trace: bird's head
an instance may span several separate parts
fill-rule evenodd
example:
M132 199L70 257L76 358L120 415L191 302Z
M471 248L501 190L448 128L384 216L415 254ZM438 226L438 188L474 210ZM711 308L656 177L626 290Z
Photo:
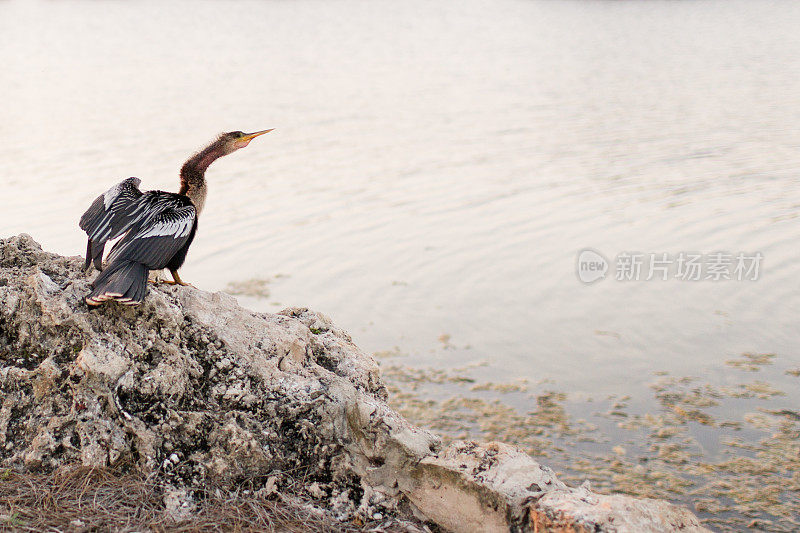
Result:
M223 155L229 154L239 149L246 147L250 142L254 138L274 130L272 129L268 129L252 133L245 133L241 131L228 132L220 135L217 142L220 143Z

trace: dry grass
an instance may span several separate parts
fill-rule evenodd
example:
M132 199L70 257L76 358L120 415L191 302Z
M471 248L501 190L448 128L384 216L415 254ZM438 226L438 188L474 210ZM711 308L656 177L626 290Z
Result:
M137 473L116 473L106 469L91 469L80 467L62 467L54 472L45 474L21 474L7 470L0 470L0 531L29 532L77 532L100 531L129 532L139 531L200 532L214 531L259 532L352 532L372 529L387 530L377 524L343 524L298 503L248 494L212 489L207 491L194 512L185 519L176 520L167 512L163 500L165 486L153 477ZM409 531L386 524L389 530Z

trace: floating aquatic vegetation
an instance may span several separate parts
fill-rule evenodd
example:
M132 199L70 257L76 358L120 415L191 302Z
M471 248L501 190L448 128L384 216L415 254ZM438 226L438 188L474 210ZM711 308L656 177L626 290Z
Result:
M726 361L726 365L738 368L742 370L753 372L759 371L761 366L770 365L772 364L772 360L777 356L773 353L754 354L752 353L743 353L741 358Z
M504 383L486 382L473 385L469 390L476 391L492 391L501 393L516 392L527 392L529 383L527 379L522 378L509 382Z
M234 295L248 296L265 299L269 298L270 294L269 286L270 280L261 278L253 278L242 281L233 281L228 283L224 291L229 294Z
M594 490L624 493L641 497L663 498L693 508L709 527L722 531L740 531L746 528L767 531L797 531L800 527L800 411L772 406L786 392L767 380L735 382L739 373L730 374L719 384L688 376L673 376L661 370L649 386L655 408L644 409L640 401L631 406L631 396L620 394L600 400L574 397L555 388L552 382L486 381L476 377L475 365L449 370L403 366L385 358L381 367L390 391L390 403L410 420L440 432L447 439L497 440L517 445L535 456L544 457L565 481L577 484L589 480ZM743 354L741 358L725 364L736 371L752 372L780 362L775 354Z
M397 357L407 357L408 354L404 352L397 346L396 346L389 350L378 351L373 353L373 356L379 359L383 359Z

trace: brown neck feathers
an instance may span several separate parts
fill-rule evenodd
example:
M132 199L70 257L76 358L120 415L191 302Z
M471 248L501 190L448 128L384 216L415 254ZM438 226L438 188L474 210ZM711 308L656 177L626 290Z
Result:
M204 204L207 191L206 182L204 176L206 170L214 161L223 155L219 142L215 142L199 152L186 161L181 169L180 176L181 185L179 193L188 196L193 202L198 213L202 210Z

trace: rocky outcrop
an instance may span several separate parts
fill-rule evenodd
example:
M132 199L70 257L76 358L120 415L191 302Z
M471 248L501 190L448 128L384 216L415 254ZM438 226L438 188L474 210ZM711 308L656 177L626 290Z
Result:
M207 482L235 484L247 480L263 491L302 493L342 521L358 516L389 516L410 513L450 531L702 531L692 513L664 502L594 494L586 488L567 488L551 471L517 449L498 443L457 442L443 449L438 437L409 423L388 407L378 365L325 316L306 309L287 309L277 314L257 313L240 307L231 296L184 287L152 287L142 306L131 308L112 304L90 311L82 300L89 291L90 277L80 271L81 259L44 252L27 234L0 241L0 465L23 470L47 470L68 463L126 468L134 466L157 473L188 499Z

